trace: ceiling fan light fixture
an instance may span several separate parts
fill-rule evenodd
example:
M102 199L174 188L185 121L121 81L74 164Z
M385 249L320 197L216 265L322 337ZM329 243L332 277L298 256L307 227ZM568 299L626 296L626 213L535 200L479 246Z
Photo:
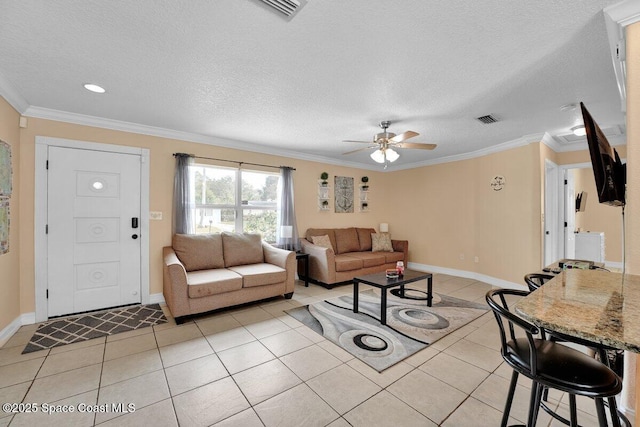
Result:
M586 134L586 129L584 125L578 125L571 128L571 130L575 136L585 136Z
M399 158L399 154L394 150L390 148L387 148L386 153L386 157L389 162L393 162L397 160Z
M382 149L376 149L375 151L371 153L370 157L376 162L379 163L383 163L385 162L385 158L384 153Z

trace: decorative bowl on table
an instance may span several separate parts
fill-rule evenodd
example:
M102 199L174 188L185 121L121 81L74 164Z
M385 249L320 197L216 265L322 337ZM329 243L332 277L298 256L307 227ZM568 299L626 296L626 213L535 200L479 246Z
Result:
M399 277L399 274L397 270L395 269L386 269L386 278L390 279L394 279Z

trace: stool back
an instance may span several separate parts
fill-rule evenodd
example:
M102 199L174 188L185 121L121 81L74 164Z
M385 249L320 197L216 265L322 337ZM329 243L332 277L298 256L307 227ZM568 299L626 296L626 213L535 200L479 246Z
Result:
M528 274L524 276L525 282L529 288L530 291L532 292L537 289L545 283L555 277L554 275L539 273L531 273L533 274Z

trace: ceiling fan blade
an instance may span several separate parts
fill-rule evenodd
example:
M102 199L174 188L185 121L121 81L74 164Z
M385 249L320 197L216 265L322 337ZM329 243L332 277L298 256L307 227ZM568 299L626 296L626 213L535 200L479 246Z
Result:
M412 138L419 135L419 133L411 131L407 131L403 133L395 136L389 139L390 142L401 142L410 138Z
M373 141L368 141L352 140L344 140L341 142L347 142L364 143L371 144L372 142Z
M438 146L435 144L417 143L403 142L401 143L393 144L393 146L400 148L417 149L432 150L436 148Z
M346 155L361 151L373 148L378 148L378 145L372 145L367 147L361 148L347 152L341 154Z

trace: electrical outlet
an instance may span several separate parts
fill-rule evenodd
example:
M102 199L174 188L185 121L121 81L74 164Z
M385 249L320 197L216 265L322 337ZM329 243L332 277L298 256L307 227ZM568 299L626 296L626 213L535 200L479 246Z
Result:
M474 257L474 262L477 263L479 263L479 257L477 256Z
M162 220L163 218L163 213L159 211L151 211L149 214L149 219L152 220Z
M460 260L464 260L465 258L465 257L464 253L460 253L459 258Z

